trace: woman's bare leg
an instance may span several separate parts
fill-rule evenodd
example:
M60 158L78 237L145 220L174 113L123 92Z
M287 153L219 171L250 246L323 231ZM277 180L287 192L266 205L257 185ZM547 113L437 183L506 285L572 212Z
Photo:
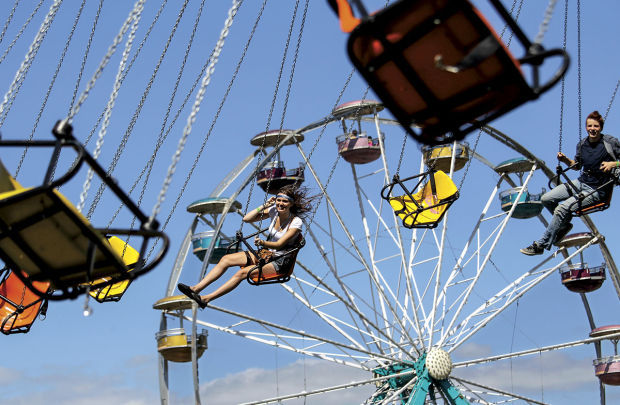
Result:
M236 266L243 266L247 263L247 258L244 252L238 252L223 256L215 267L213 267L201 281L194 286L190 287L193 291L197 293L201 291L213 282L217 280L229 267Z
M225 283L213 292L209 294L201 296L204 303L209 303L209 302L226 294L235 289L240 283L246 279L248 274L250 270L257 271L254 265L250 265L252 266L243 267ZM263 266L263 274L270 275L276 272L272 264L267 264Z

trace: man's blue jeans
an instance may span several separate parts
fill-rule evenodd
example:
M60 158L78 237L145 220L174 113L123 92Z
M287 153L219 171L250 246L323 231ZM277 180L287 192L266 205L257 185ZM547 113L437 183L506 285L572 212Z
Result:
M607 195L601 190L597 191L588 185L577 180L570 181L576 188L571 187L566 184L559 185L543 195L541 199L542 203L553 215L551 220L542 237L536 243L548 250L556 242L556 238L558 231L567 227L571 220L573 212L577 211L580 207L586 206L599 201ZM579 205L575 189L579 191L579 195L586 196Z

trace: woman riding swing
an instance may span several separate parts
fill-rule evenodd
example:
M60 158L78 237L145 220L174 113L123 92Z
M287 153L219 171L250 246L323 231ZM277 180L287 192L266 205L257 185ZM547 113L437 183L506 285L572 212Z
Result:
M262 274L266 276L274 275L285 271L292 266L293 255L285 254L285 250L297 240L302 228L302 219L311 209L311 198L307 197L307 191L305 187L297 188L290 186L286 186L279 190L275 197L271 197L266 203L247 213L243 218L243 222L257 222L271 217L271 222L266 240L262 240L257 235L254 242L257 247L273 251L272 260L262 266ZM212 268L200 282L192 287L182 283L177 284L179 291L198 303L201 308L205 308L209 302L230 292L246 279L250 271L258 271L259 258L251 252L243 251L223 256L216 266ZM204 295L199 294L202 290L218 279L229 267L240 266L240 270L221 286L211 293Z

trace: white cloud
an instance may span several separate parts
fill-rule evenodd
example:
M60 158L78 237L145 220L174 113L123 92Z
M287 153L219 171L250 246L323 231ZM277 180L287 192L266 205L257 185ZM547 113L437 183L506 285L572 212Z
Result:
M354 381L362 381L372 376L366 371L314 359L309 360L295 362L279 369L277 373L277 384L275 371L255 368L246 370L207 382L201 386L201 398L208 398L209 405L217 405L234 404L296 393L348 383ZM371 395L375 389L374 385L367 385L357 388L350 388L333 392L333 393L307 397L306 404L322 404L326 405L337 404L358 404ZM303 399L286 401L287 405L304 403ZM307 385L304 388L304 379Z
M96 363L89 367L83 367L53 366L20 372L7 369L0 369L0 381L5 381L4 375L14 375L18 377L13 379L13 383L2 388L1 393L2 401L16 405L34 405L54 403L60 405L96 405L113 404L148 405L159 402L159 394L156 388L156 380L150 385L146 386L138 381L141 377L139 370L120 363L114 372L105 372L99 369ZM152 360L151 368L155 369L156 363Z
M549 390L561 390L574 391L596 382L591 361L575 359L561 352L552 352L539 356L535 356L511 360L502 360L489 364L455 369L452 374L469 380L500 389L520 393L531 393L539 392L544 389Z
M21 378L21 373L7 368L1 367L0 368L0 386L9 385L17 381Z

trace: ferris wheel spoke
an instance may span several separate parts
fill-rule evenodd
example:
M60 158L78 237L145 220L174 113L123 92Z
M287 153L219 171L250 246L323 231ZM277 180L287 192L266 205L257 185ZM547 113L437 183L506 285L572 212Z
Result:
M377 292L382 298L392 315L400 324L401 322L397 312L386 296L385 290L381 284L378 281L361 251L354 238L345 224L339 212L316 173L311 163L306 159L303 151L298 144L298 149L306 162L308 170L309 169L317 184L322 191L324 197L332 212L336 218L346 236L349 240L351 247L362 262L365 270L377 290ZM413 342L410 338L410 344L414 346ZM333 273L334 277L338 277L336 273ZM403 325L400 326L405 329Z
M328 292L342 301L345 306L353 322L357 325L357 320L358 316L354 316L351 311L355 312L359 314L360 312L357 307L347 288L345 286L341 278L337 276L337 271L329 260L314 232L309 227L308 232L318 249L321 253L321 257L327 266L331 274L337 282L344 296L335 293L333 289L328 288L322 280L324 279L326 275L322 276L317 276L301 263L296 263L316 280L317 284L324 286ZM362 319L366 331L370 333L370 329L367 323ZM376 347L381 350L379 346Z
M258 325L265 329L271 332L267 335L273 337L272 341L259 337L265 335L262 333L236 330L229 327L218 326L219 329L226 332L253 340L263 339L261 342L269 345L286 348L286 349L316 357L321 357L326 356L336 361L335 356L349 358L349 362L339 361L343 364L350 365L351 361L356 362L360 368L367 368L361 366L361 361L376 361L379 359L392 360L387 356L347 344L323 337L312 334L262 319L261 319L224 308L210 305L209 308L232 316L239 319L251 321L245 325L251 324ZM284 345L279 342L281 334L270 331L273 328L290 334L289 339L293 338L302 343L308 341L328 346L340 351L343 354L333 353L323 353L310 351L290 345ZM210 327L215 326L210 323L198 321ZM182 317L185 319L192 320L188 317Z
M361 191L369 205L377 217L377 229L380 225L386 231L398 249L398 253L388 257L377 260L375 257L374 260L375 264L385 260L391 259L396 257L400 258L400 274L398 278L399 282L403 279L405 280L405 298L401 301L399 298L400 284L398 285L397 292L395 299L396 302L404 302L404 306L403 313L407 314L410 302L413 308L415 301L411 280L412 279L417 293L417 286L415 280L412 276L406 265L402 236L400 232L400 227L396 223L395 228L397 233L396 237L390 228L384 220L381 214L381 206L379 211L361 188ZM417 312L413 311L416 331L419 335L421 330ZM376 239L373 245L373 249L376 249L378 241ZM376 236L380 232L376 230ZM392 212L391 216L395 218Z
M541 347L515 352L475 359L453 363L454 368L468 367L476 364L480 364L494 362L501 360L511 359L558 350L567 348L576 347L599 342L606 339L620 339L620 332L602 336L592 337L574 341Z
M362 349L363 345L356 340L339 326L336 324L338 322L363 334L365 332L358 328L340 321L336 318L318 309L318 308L331 305L340 302L337 298L318 305L312 305L309 300L309 297L303 297L289 286L284 284L282 286L296 299L310 310L352 344Z
M350 311L354 312L356 316L360 318L367 328L372 328L380 334L393 345L397 347L410 356L412 356L401 344L397 342L374 323L361 311L357 305L352 305L348 302L344 300L340 300ZM308 268L299 262L298 265L299 265L321 285L337 297L341 296L326 284L325 279L319 277ZM349 292L345 285L342 286L349 297L351 297ZM409 337L410 345L417 349ZM337 280L342 283L338 276L334 275ZM352 320L356 318L352 316ZM351 301L355 301L352 298ZM370 329L366 329L370 332Z
M481 275L497 246L497 244L504 231L509 220L511 219L517 204L514 203L494 232L494 238L482 262L478 267L475 276L469 284L466 290L466 293L452 317L452 319L445 330L450 331L460 315L476 285L480 279ZM534 164L524 183L524 185L517 196L517 202L521 196L533 174L537 166ZM445 341L445 333L444 336L440 341L441 342Z
M477 383L456 377L451 377L452 382L457 382L462 389L460 389L461 392L476 396L475 401L485 404L490 402L484 399L494 395L499 400L503 399L503 402L512 402L518 399L525 401L528 403L542 405L550 405L547 403L536 400L520 395ZM480 391L470 387L474 387L483 389L486 391ZM498 403L498 401L493 401L492 403Z
M563 249L557 250L544 259L536 266L519 277L480 306L467 317L456 327L446 334L446 338L452 335L458 330L455 337L451 339L452 346L450 351L454 350L470 337L496 317L513 303L545 279L551 274L591 245L596 242L597 236L582 246L573 253L551 268L540 271L537 270L544 264L562 252ZM481 316L485 316L480 320L471 328L465 332L465 328L471 320Z

